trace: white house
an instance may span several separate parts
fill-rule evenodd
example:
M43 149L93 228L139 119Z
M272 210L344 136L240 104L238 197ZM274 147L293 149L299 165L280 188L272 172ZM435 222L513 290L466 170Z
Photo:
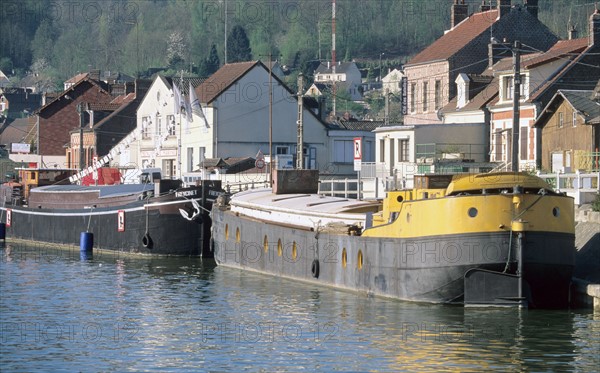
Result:
M195 89L208 121L209 128L196 127L196 119L189 136L183 136L182 145L197 160L200 155L196 151L204 148L206 157L215 158L238 157L255 157L259 151L266 155L273 155L291 159L295 157L298 132L298 101L294 93L275 75L270 80L268 68L261 61L251 61L225 65ZM305 168L320 169L329 163L327 127L314 112L304 106L303 113L303 122L304 162Z
M391 94L399 94L401 91L401 86L402 78L404 77L404 73L402 71L395 68L395 69L389 71L387 75L382 78L382 86L383 92L387 92Z

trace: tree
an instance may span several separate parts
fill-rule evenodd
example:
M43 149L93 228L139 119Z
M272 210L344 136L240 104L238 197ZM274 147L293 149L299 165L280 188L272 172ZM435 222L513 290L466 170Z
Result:
M206 61L207 71L208 75L212 75L215 72L220 68L220 58L219 60L217 49L215 44L214 43L211 45L211 49L208 57Z
M243 27L238 25L233 27L231 34L227 37L227 63L249 61L252 59L252 55L249 40Z
M167 63L170 69L175 70L182 69L185 62L184 54L187 48L183 37L182 33L178 31L173 31L169 36L167 43Z
M56 88L54 83L50 75L50 66L48 62L45 58L39 58L32 64L31 69L28 75L31 77L35 88L37 92L43 92L52 91Z

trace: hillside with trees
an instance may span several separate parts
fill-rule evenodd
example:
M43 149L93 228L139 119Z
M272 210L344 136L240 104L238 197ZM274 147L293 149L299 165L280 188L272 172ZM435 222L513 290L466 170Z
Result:
M3 5L0 26L0 69L17 77L30 76L44 90L58 89L61 82L79 72L94 69L120 71L134 76L142 74L149 68L165 67L172 73L182 70L208 76L226 61L225 45L227 40L227 62L249 59L267 59L270 54L287 66L311 74L315 61L331 59L331 0L298 1L294 0L199 0L195 1L173 0L124 1L120 0L65 2L48 2L40 0L24 0ZM336 25L336 48L338 60L356 60L373 78L381 67L398 66L442 34L450 22L450 0L416 1L369 0L337 0ZM540 18L559 36L566 37L569 23L577 27L580 36L587 35L587 20L595 5L587 0L539 0ZM480 0L468 0L471 12L479 10Z

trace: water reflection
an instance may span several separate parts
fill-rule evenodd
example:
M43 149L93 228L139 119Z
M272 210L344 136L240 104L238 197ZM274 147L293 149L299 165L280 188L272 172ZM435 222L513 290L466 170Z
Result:
M196 371L200 370L237 371L248 369L255 371L430 371L448 370L469 371L560 371L565 370L594 371L599 364L600 320L583 311L534 311L507 309L476 309L415 304L368 297L364 295L219 267L212 261L195 258L134 258L117 254L95 253L93 259L81 263L78 249L59 251L41 246L7 245L2 248L0 314L2 318L0 364L8 371L30 371L81 370L86 364L98 371Z

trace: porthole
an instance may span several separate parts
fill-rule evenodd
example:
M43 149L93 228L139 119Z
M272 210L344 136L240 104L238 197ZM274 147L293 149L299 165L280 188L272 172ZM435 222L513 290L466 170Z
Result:
M229 234L228 224L226 224L225 229L225 240L228 240Z
M294 240L292 247L292 260L295 261L296 261L297 257L297 246L295 241Z
M359 270L361 270L363 266L363 255L361 250L358 251L357 260L357 266Z
M552 209L552 213L554 217L559 217L560 213L560 211L559 207L555 207Z
M346 268L347 264L347 253L346 248L343 248L342 253L342 267L345 268Z
M241 241L241 236L239 228L240 227L236 228L236 243L240 243Z
M268 251L268 239L266 234L264 237L263 243L264 251L266 254Z
M397 199L397 202L403 202L403 198L400 194L396 199Z
M283 251L281 239L279 239L277 244L278 252L278 256L282 256L282 251Z
M468 215L472 218L476 217L478 213L478 210L476 208L472 207L468 210Z

